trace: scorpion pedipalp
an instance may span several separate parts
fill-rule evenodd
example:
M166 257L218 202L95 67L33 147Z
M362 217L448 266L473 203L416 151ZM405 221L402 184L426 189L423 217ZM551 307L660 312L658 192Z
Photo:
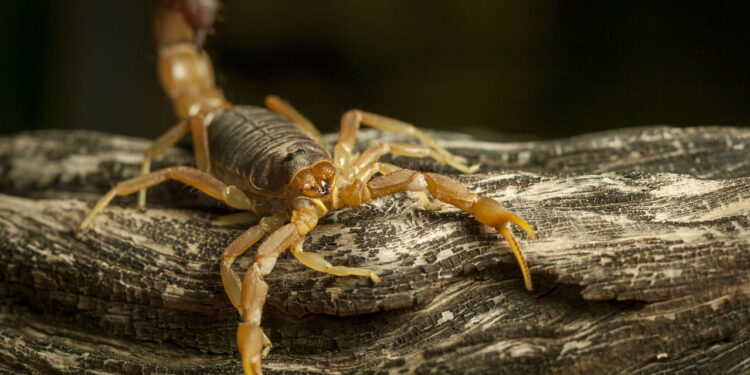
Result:
M342 201L349 205L357 205L369 200L402 191L429 192L433 198L452 205L475 216L480 223L494 227L508 243L521 270L526 290L533 290L533 286L527 265L514 237L507 225L511 222L526 231L531 239L536 238L533 228L522 218L508 211L498 202L490 198L477 196L457 181L443 175L432 173L426 173L405 169L400 169L391 173L374 178L366 184L351 185L355 188L342 189Z
M248 322L243 322L239 324L237 331L237 344L239 349L243 371L247 375L262 375L261 360L263 356L264 349L263 340L264 334L258 323Z

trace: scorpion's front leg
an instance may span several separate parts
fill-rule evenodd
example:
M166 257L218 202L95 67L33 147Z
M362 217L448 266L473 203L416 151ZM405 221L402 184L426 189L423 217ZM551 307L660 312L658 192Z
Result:
M534 289L525 260L508 226L510 222L525 230L531 239L535 239L535 233L529 224L520 217L504 209L500 203L488 197L482 197L472 193L457 181L443 175L431 173L423 173L416 171L403 169L372 179L366 184L358 180L340 191L340 198L345 204L354 206L382 196L402 191L429 191L432 197L446 203L453 205L462 210L473 214L479 222L496 228L508 243L521 269L525 286L529 290Z

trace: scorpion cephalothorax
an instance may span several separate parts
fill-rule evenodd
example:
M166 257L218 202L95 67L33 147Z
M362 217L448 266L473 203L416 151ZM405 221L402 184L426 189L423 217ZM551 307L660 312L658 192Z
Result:
M378 161L383 155L390 154L422 158L428 157L451 166L464 173L474 172L477 168L467 166L462 158L452 154L412 125L390 118L358 110L350 110L342 116L338 141L330 154L313 124L282 99L271 96L265 102L267 108L231 105L215 85L211 63L201 44L215 17L218 7L217 0L156 0L155 35L158 48L158 75L164 89L172 100L179 122L155 141L145 153L141 176L119 183L101 198L76 229L84 230L115 196L139 192L139 205L145 205L145 189L170 179L181 181L232 207L262 218L229 244L220 257L220 274L226 293L242 318L237 331L237 342L245 374L261 374L261 360L272 346L260 327L263 307L269 290L263 278L272 271L279 255L287 249L306 267L337 276L364 276L376 283L381 280L372 270L332 265L319 255L303 250L304 236L316 227L319 217L343 206L355 206L386 195L404 191L415 192L426 208L436 208L427 195L472 214L481 223L496 228L509 244L520 267L526 288L532 290L531 279L522 255L507 224L514 223L534 239L534 231L522 218L506 210L495 200L474 194L458 182L444 175L414 171ZM150 162L188 133L192 134L196 168L180 166L150 172ZM355 148L356 134L361 125L416 138L421 144L387 142L374 145L358 153ZM232 267L234 260L263 237L252 264L242 278ZM248 221L248 217L241 214L218 219L216 224L236 224Z

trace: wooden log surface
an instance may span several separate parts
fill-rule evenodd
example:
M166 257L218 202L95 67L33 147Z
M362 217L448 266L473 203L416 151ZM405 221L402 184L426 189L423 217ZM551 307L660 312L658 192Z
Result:
M476 192L496 198L535 226L540 239L532 241L517 232L537 289L525 292L516 263L497 233L450 206L436 212L422 210L410 194L399 194L329 214L310 235L304 248L322 254L333 264L366 267L377 271L384 281L375 285L362 278L337 278L304 268L289 256L282 256L269 279L270 291L262 325L275 346L263 366L268 373L473 373L543 374L750 373L750 130L724 127L689 128L645 127L591 134L561 140L520 143L491 143L443 133L446 147L482 165L479 174L454 176ZM243 228L210 226L210 220L231 211L172 181L150 190L148 209L136 209L133 197L117 198L85 234L73 234L70 229L112 184L137 174L147 141L98 133L45 131L0 138L0 327L0 372L82 374L127 373L240 374L234 343L237 316L223 292L218 274L218 254ZM428 161L397 157L391 161L405 167L454 174L450 169ZM192 163L188 151L174 148L153 167ZM396 138L365 130L359 145ZM248 266L247 256L236 264L238 270Z

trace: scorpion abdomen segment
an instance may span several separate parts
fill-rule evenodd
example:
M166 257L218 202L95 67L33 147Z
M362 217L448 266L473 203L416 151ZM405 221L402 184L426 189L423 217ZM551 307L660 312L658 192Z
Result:
M220 113L208 126L209 149L211 153L212 171L219 179L236 185L258 195L272 197L286 195L286 189L294 175L302 169L310 167L323 160L330 160L330 156L323 146L311 138L299 127L281 115L261 107L251 106L235 106Z

